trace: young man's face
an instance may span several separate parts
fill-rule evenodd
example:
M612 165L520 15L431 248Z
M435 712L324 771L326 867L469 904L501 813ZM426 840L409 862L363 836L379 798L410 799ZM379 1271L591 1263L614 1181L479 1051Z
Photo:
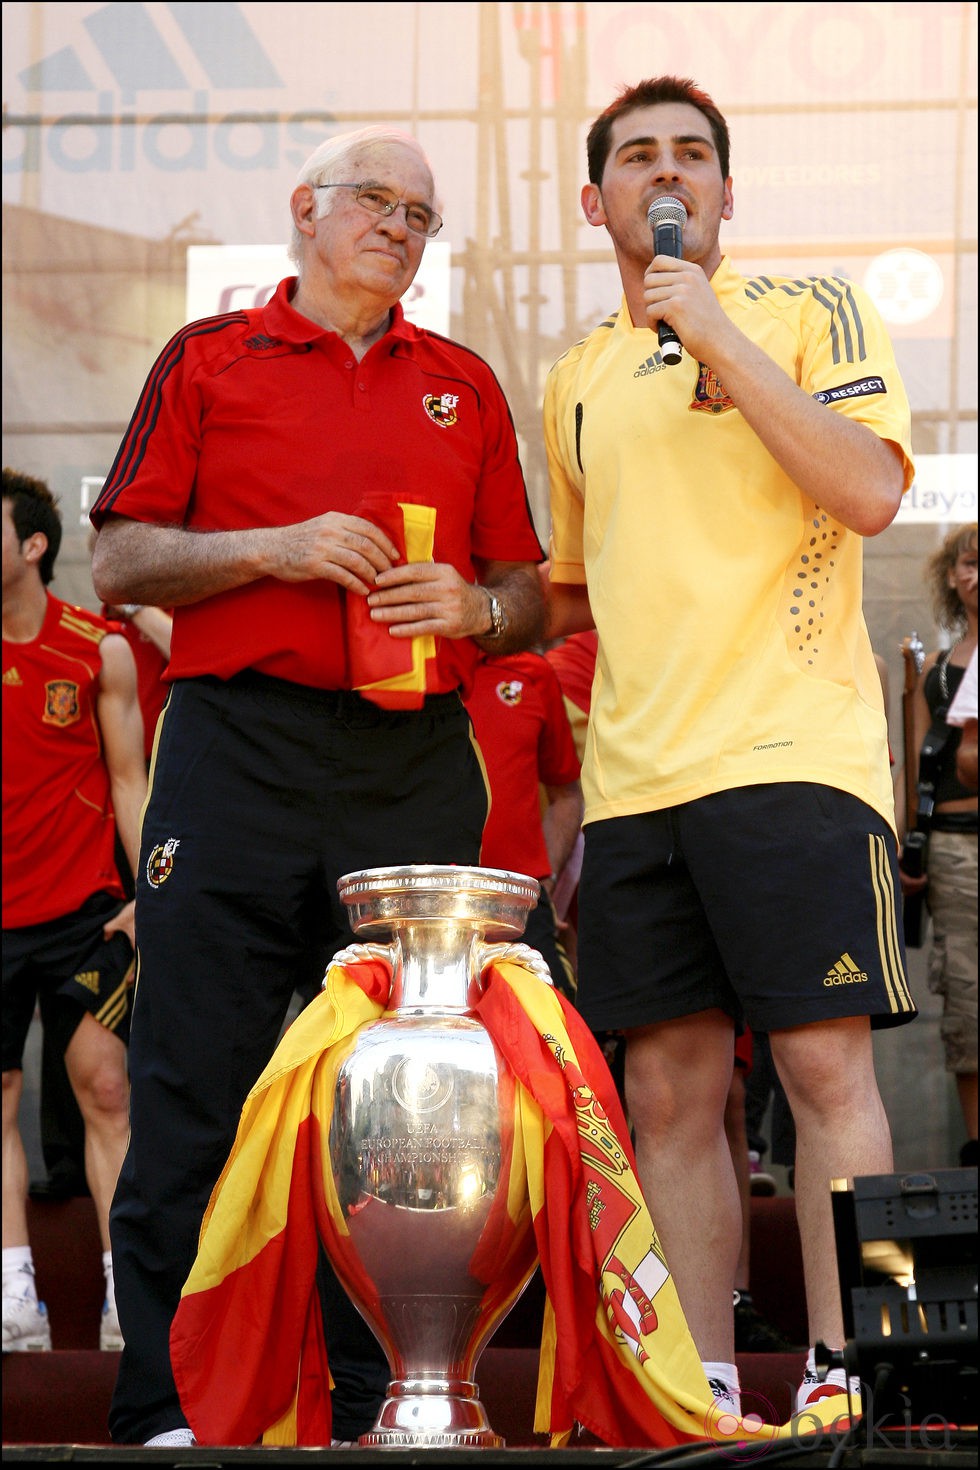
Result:
M2 572L4 588L11 586L20 573L23 565L22 551L13 519L13 502L5 495L2 502Z
M684 257L701 265L710 276L722 257L718 238L720 222L733 216L731 181L723 178L708 119L691 104L667 102L632 110L615 121L611 130L610 147L600 186L589 183L582 191L582 205L591 224L605 224L621 255L648 263L653 253L647 210L656 199L668 195L682 200L688 216L684 229Z

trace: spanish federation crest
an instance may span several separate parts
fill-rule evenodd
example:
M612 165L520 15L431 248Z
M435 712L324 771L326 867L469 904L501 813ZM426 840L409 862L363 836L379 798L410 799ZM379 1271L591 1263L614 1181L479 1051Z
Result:
M459 399L459 394L446 393L441 395L427 394L422 397L423 408L432 421L441 427L449 428L456 424L458 420L456 409Z
M521 703L523 692L523 681L515 679L502 681L496 685L496 693L499 699L507 705L513 706Z
M689 408L691 411L706 412L717 415L734 408L734 402L727 393L714 370L699 362L699 374Z
M75 682L67 680L53 680L45 684L46 699L43 722L64 727L76 722L80 718L79 685Z
M171 838L154 847L147 861L146 868L146 875L148 883L154 888L160 888L166 881L172 873L174 865L174 854L180 843L180 839Z

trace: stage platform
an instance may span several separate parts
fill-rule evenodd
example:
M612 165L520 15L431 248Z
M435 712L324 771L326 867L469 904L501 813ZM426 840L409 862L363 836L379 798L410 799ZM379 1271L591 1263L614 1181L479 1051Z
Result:
M851 1447L842 1446L839 1436L785 1443L740 1454L735 1447L693 1443L673 1450L608 1449L587 1435L576 1436L567 1449L553 1450L532 1429L544 1291L536 1278L480 1357L477 1378L490 1423L506 1444L502 1449L398 1448L152 1448L107 1445L108 1405L119 1356L97 1350L102 1289L100 1247L91 1200L29 1201L30 1225L41 1295L48 1300L55 1349L52 1353L5 1354L3 1361L3 1462L15 1464L129 1467L133 1466L252 1467L256 1470L296 1470L308 1464L411 1466L472 1467L478 1453L480 1470L503 1465L522 1470L533 1462L553 1468L707 1470L751 1462L767 1467L792 1463L813 1470L975 1470L977 1462L976 1430L900 1429L885 1437L871 1426L860 1428ZM805 1334L801 1261L793 1198L752 1200L752 1276L757 1305L794 1342ZM741 1354L738 1360L743 1393L773 1407L765 1417L784 1422L803 1366L803 1350L791 1354Z
M208 1446L182 1449L62 1446L20 1446L3 1449L3 1462L38 1465L109 1466L116 1470L131 1466L252 1467L256 1470L293 1470L305 1465L327 1463L338 1466L382 1464L392 1470L426 1466L431 1470L502 1467L567 1470L653 1470L704 1470L752 1463L764 1467L788 1465L806 1466L808 1470L975 1470L977 1463L977 1432L948 1431L945 1445L935 1427L928 1432L936 1443L920 1443L918 1429L897 1431L894 1444L885 1443L882 1432L869 1429L846 1449L838 1442L789 1444L760 1451L757 1446L742 1456L732 1447L688 1445L672 1450L587 1448L549 1449L338 1449L250 1448L217 1450Z

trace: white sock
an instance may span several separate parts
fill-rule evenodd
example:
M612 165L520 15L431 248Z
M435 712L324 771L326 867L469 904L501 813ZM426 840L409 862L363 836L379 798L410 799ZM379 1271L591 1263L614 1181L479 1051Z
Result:
M106 1285L105 1298L111 1309L115 1307L113 1268L111 1251L107 1250L102 1253L103 1271Z
M702 1366L716 1400L730 1398L733 1412L740 1415L740 1384L737 1366L733 1363L702 1360Z
M2 1294L36 1301L37 1297L34 1266L31 1247L30 1245L2 1248Z

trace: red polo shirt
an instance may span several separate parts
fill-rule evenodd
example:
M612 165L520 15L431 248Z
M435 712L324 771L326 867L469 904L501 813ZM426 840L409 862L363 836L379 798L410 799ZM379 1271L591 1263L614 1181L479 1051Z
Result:
M97 710L102 664L100 644L111 628L102 617L48 594L47 613L38 637L30 643L3 642L2 730L4 754L2 784L3 842L2 850L3 928L46 922L77 910L94 892L105 891L123 899L124 893L115 863L115 820Z
M538 562L544 559L529 510L513 424L502 392L490 367L471 350L406 322L399 306L393 310L390 330L358 362L342 339L296 312L289 304L296 278L286 278L265 307L192 322L173 337L154 364L91 518L98 528L109 514L209 531L288 525L332 510L363 515L396 533L420 514L431 526L431 560L453 564L467 580L475 580L474 559ZM315 688L350 688L344 591L330 581L287 582L269 577L175 610L169 678L233 674L247 667ZM425 667L425 691L434 694L467 685L477 650L471 639L439 639ZM412 640L392 640L399 658L409 659Z

